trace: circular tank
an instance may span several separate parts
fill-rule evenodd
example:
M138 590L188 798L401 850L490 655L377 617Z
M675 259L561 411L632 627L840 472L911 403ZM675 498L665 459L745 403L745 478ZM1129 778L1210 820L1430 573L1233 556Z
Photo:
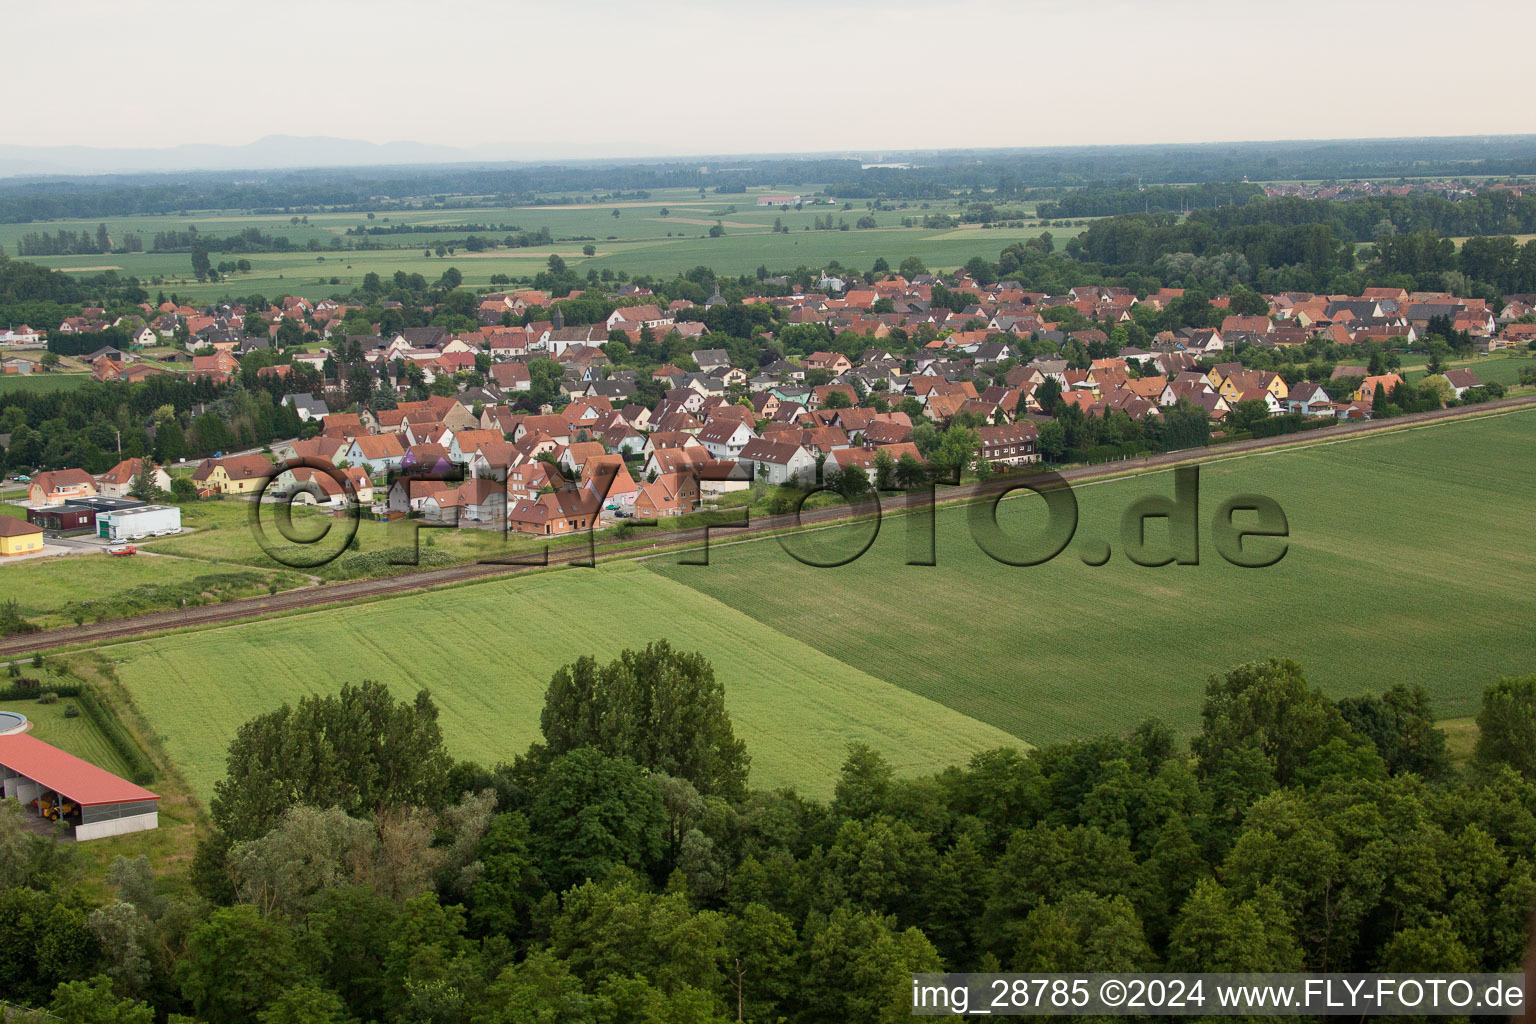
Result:
M27 729L27 720L25 716L17 712L5 711L0 711L0 736L22 733Z

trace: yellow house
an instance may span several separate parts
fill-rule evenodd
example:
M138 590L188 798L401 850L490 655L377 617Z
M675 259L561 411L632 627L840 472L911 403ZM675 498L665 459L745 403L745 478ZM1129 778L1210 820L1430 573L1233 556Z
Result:
M200 491L240 495L259 493L274 474L274 466L262 455L245 455L205 460L194 470L193 479Z
M43 529L16 517L0 514L0 557L37 553L43 550Z
M1238 401L1243 392L1262 389L1268 391L1278 400L1283 402L1288 396L1288 388L1281 375L1266 371L1250 371L1252 372L1230 373L1218 384L1214 385L1220 395L1230 403Z

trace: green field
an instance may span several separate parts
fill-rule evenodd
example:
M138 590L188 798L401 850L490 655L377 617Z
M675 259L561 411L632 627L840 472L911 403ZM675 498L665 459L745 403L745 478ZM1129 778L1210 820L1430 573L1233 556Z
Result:
M26 716L34 725L29 735L56 746L109 771L125 776L130 770L119 753L109 744L89 718L82 714L72 718L65 717L65 708L78 705L74 698L60 698L56 704L44 705L32 700L0 701L0 710L16 712Z
M0 375L0 394L16 392L41 392L77 389L93 379L89 373L35 373L33 374L8 374Z
M313 299L353 289L369 271L388 278L399 269L435 280L450 266L458 267L468 287L487 287L492 273L525 278L545 268L549 255L557 253L581 274L590 269L667 276L704 264L724 274L750 274L763 265L775 270L820 266L833 259L866 270L881 255L894 267L906 256L917 255L932 269L953 269L977 254L993 260L1005 246L1050 230L1059 246L1082 229L1074 227L903 228L903 219L941 213L956 215L963 205L959 200L913 203L904 208L871 212L862 200L786 210L756 206L757 195L787 190L757 188L745 194L700 196L695 189L655 190L650 200L448 210L378 210L373 221L358 213L317 213L295 227L286 217L230 211L202 211L180 216L114 217L104 221L115 240L127 232L139 233L149 246L156 231L197 227L202 234L223 237L253 227L299 244L317 243L320 252L213 254L214 260L248 258L253 269L213 284L199 284L191 277L188 253L144 253L26 258L77 275L113 270L197 299L209 299L229 294L302 294ZM422 226L476 224L534 231L547 226L556 241L553 245L428 257L424 252L450 240L461 240L470 232L413 232L373 237L390 249L336 251L348 228L403 224ZM96 220L0 224L0 248L15 254L20 236L32 232L96 230ZM847 220L850 230L813 230L816 217ZM877 228L858 229L850 227L865 214L875 217ZM718 220L726 234L711 240L706 233ZM790 229L787 234L773 232L775 219ZM507 231L478 232L499 241ZM586 243L597 247L593 257L582 254ZM792 192L809 196L813 189L801 186ZM1032 214L1032 204L1012 204Z
M1520 371L1524 369L1536 369L1536 357L1509 352L1504 352L1474 359L1449 361L1445 366L1449 369L1471 369L1483 383L1498 383L1508 387L1517 386ZM1409 360L1420 365L1405 367L1404 378L1412 383L1428 375L1423 363L1428 361L1425 357L1418 360Z
M1526 628L1536 617L1536 557L1528 529L1536 513L1536 412L1523 411L1214 461L1201 470L1202 515L1233 494L1258 492L1278 499L1290 519L1290 551L1275 567L1239 570L1216 557L1204 518L1200 565L1139 568L1117 551L1106 566L1091 569L1077 555L1085 540L1117 538L1120 513L1136 497L1172 491L1169 472L1080 486L1078 541L1048 566L1013 569L978 552L958 508L940 512L937 567L905 566L905 520L891 517L870 552L844 568L815 570L790 559L774 540L715 545L710 567L678 567L678 555L551 573L108 647L120 678L196 791L205 795L221 773L223 750L239 723L282 702L364 678L384 679L401 697L427 685L443 708L444 731L455 754L491 763L512 756L534 739L544 686L553 668L585 652L603 656L662 637L712 658L760 786L790 783L824 796L849 739L869 740L903 772L932 770L1004 741L1038 743L1126 728L1154 715L1187 732L1194 725L1206 676L1242 661L1278 654L1302 660L1313 682L1340 696L1407 682L1425 685L1443 717L1469 715L1488 681L1533 669ZM1038 498L1005 501L999 519L1006 528L1025 529ZM822 549L839 549L867 525L816 531Z
M1217 557L1203 518L1200 565L1145 568L1131 564L1118 549L1120 515L1140 495L1173 493L1171 472L1079 487L1080 523L1074 544L1048 565L1018 569L988 559L970 539L962 510L944 511L937 520L938 567L906 567L902 520L892 520L868 554L843 569L808 569L768 542L726 547L708 569L647 562L660 574L708 594L843 662L1036 743L1125 728L1152 714L1185 731L1195 724L1206 675L1243 661L1277 654L1302 661L1313 682L1340 696L1406 682L1424 684L1444 717L1474 713L1482 688L1500 675L1536 671L1528 630L1536 615L1536 553L1529 530L1536 517L1536 412L1526 411L1220 460L1201 469L1202 515L1228 496L1253 491L1277 499L1289 518L1290 547L1282 562L1265 569L1240 569ZM1021 533L1034 528L1039 498L1004 502L998 520ZM1078 548L1088 541L1109 539L1116 551L1107 565L1091 569L1080 560ZM844 527L844 548L856 549L862 527Z
M554 669L584 653L610 658L623 648L666 637L681 649L705 651L726 688L728 708L753 757L753 779L758 786L792 784L826 797L848 741L863 740L884 751L899 770L913 772L965 757L974 751L1015 741L1008 735L836 661L680 584L668 582L630 562L594 570L568 570L257 623L195 632L107 649L119 677L194 790L206 797L222 773L225 747L242 721L307 693L332 691L345 681L384 680L400 698L428 686L442 710L442 725L453 753L489 764L510 759L535 739L544 690Z
M18 601L22 615L44 629L72 624L77 610L89 621L117 618L179 606L183 596L190 601L245 597L266 593L269 581L285 590L305 584L304 577L285 571L256 570L234 565L218 566L199 560L151 556L113 557L102 553L33 559L0 566L0 590Z

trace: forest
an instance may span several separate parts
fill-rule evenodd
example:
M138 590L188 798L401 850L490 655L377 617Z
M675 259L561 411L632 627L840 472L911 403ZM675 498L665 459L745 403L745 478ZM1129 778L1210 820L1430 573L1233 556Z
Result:
M20 830L14 802L0 817L0 968L14 1002L48 1009L69 1024L348 1022L471 1024L906 1021L911 971L1511 971L1522 961L1536 892L1536 675L1488 683L1473 751L1457 762L1423 692L1406 686L1334 701L1309 685L1301 665L1280 658L1242 665L1208 679L1199 729L1187 742L1152 720L1127 735L984 753L935 775L902 779L871 749L851 745L830 803L750 786L750 753L734 736L724 693L707 660L660 641L602 664L581 656L552 675L541 719L542 742L492 768L453 760L445 751L430 693L397 702L382 684L365 682L256 717L238 731L190 867L119 858L95 886L71 848Z

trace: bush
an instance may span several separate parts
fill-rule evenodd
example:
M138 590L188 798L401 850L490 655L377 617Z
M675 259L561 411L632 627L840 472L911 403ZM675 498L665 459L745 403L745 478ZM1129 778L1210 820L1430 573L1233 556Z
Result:
M80 716L80 710L77 704L67 704L62 715L66 718L75 718Z
M48 691L40 694L37 698L37 703L44 705L52 705L58 703L59 697L58 692Z

